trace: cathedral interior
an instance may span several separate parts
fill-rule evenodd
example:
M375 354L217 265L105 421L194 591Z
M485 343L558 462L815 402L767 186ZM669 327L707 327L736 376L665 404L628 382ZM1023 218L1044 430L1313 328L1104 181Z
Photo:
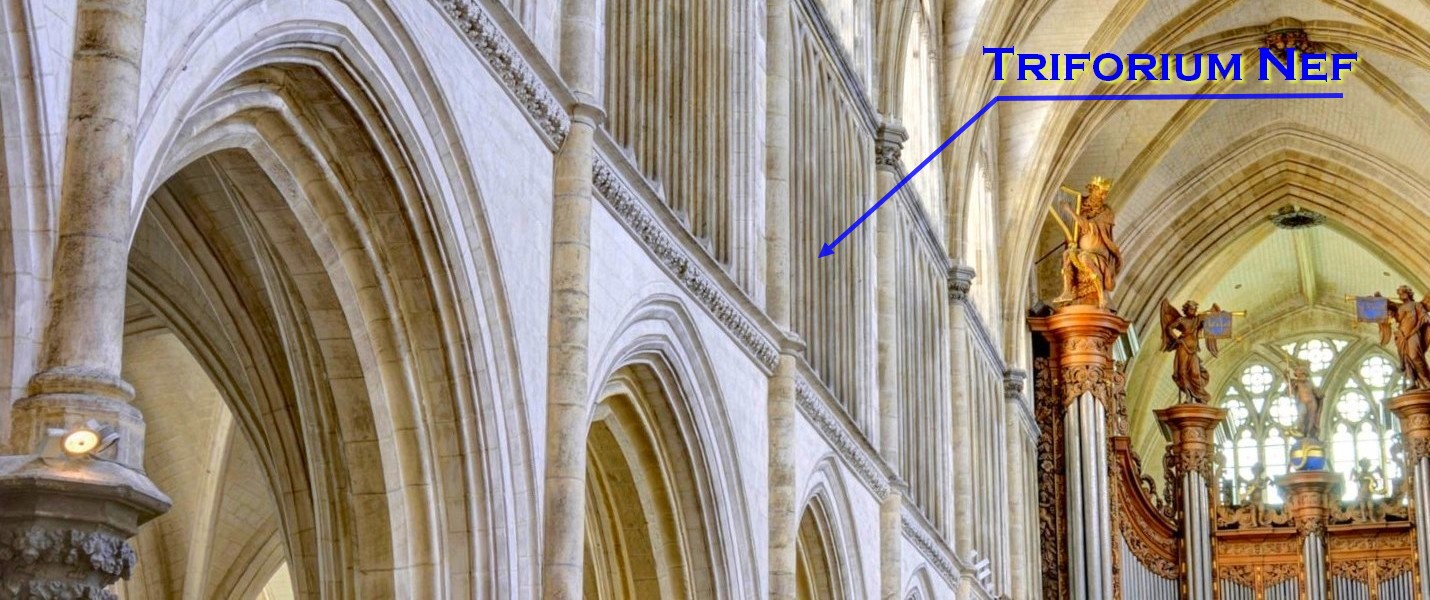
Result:
M571 598L1391 600L1430 598L1430 451L1430 14L1430 3L1407 0L0 0L0 189L0 560L0 599ZM1355 54L1354 69L1338 81L996 78L987 47L1040 53L1232 55L1245 63ZM1079 101L995 101L1026 96L1081 96Z

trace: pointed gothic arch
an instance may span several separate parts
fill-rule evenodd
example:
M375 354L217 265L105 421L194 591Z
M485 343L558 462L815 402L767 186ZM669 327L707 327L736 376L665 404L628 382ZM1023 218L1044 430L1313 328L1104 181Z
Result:
M815 464L809 481L797 532L796 555L796 597L802 599L841 600L865 597L858 545L853 542L851 511L841 469L833 455L826 455Z
M408 53L400 26L374 33L361 24L392 17L368 6L344 23L308 21L300 31L285 22L282 9L239 14L220 27L244 29L243 43L222 53L195 53L185 68L201 74L153 101L145 117L178 115L147 131L136 167L147 201L137 208L130 284L200 360L229 403L241 431L253 441L279 509L287 564L299 597L433 597L474 592L512 596L534 572L519 563L534 535L513 533L530 526L530 450L512 355L495 265L490 263L481 199L459 149L441 126L448 114L424 85L401 79L426 68Z
M693 319L679 297L657 291L642 299L611 335L598 372L604 374L593 399L588 443L585 594L593 598L650 597L714 597L759 595L752 538L742 506L717 502L744 488L733 465L734 446L718 386Z

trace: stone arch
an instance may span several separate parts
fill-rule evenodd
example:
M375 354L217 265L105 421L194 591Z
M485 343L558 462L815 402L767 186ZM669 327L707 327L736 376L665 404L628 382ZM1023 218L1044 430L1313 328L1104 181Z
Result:
M932 580L927 567L920 565L909 578L908 582L905 586L904 600L930 600L935 598Z
M853 520L842 475L833 455L826 455L817 462L811 474L801 511L796 544L796 597L840 600L865 597L859 549L850 530Z
M295 587L303 596L366 596L514 595L530 586L534 570L521 567L518 557L534 554L535 520L529 516L532 484L524 408L499 405L518 398L514 359L502 342L506 320L476 188L452 140L437 134L446 107L408 104L429 90L412 91L373 66L384 49L355 42L350 26L305 22L300 32L276 15L269 27L244 34L245 44L219 59L195 60L204 85L174 85L195 95L158 101L183 116L171 130L148 131L153 162L142 168L144 197L173 195L172 184L187 177L213 198L206 204L148 201L137 227L132 283L200 357L234 408L236 418L260 452L280 509ZM179 260L149 247L150 265L141 260L147 221ZM179 288L198 292L185 298L167 292Z
M589 597L621 597L646 593L667 597L756 596L756 559L753 553L753 536L743 504L721 501L743 493L738 470L734 468L734 446L719 390L694 323L682 302L674 295L656 292L645 296L612 335L597 369L599 386L594 393L588 448L586 531L586 592ZM636 585L642 571L656 580L649 590ZM609 551L620 544L630 551L618 556Z

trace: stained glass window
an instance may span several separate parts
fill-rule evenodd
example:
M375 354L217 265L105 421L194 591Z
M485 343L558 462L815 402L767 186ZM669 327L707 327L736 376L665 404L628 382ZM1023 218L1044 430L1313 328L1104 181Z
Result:
M1389 495L1389 483L1401 476L1399 449L1396 444L1399 423L1385 407L1386 400L1400 391L1400 374L1388 354L1372 344L1325 336L1284 341L1254 353L1222 390L1217 404L1228 410L1227 418L1217 435L1223 462L1222 487L1227 500L1238 503L1253 475L1253 467L1262 465L1266 475L1275 478L1287 473L1290 467L1288 453L1294 441L1292 434L1299 410L1296 403L1286 389L1285 354L1310 362L1311 380L1321 389L1329 406L1324 409L1326 421L1322 423L1322 436L1332 469L1346 479L1342 494L1345 500L1355 499L1357 488L1351 474L1361 459L1368 459L1370 467L1380 469L1385 483L1377 496ZM1268 503L1279 504L1283 500L1275 486L1268 487L1265 497Z

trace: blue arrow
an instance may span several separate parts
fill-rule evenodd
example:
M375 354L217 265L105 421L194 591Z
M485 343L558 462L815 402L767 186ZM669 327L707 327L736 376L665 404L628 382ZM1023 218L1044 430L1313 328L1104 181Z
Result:
M992 107L1000 102L1067 101L1150 100L1239 100L1262 99L1339 99L1345 96L1340 92L1317 92L1313 93L1193 93L1082 95L1019 95L995 96L961 126L935 150L907 174L877 202L865 211L858 219L831 242L823 244L819 256L822 258L833 254L834 248L865 222L867 218L893 196L938 155Z

